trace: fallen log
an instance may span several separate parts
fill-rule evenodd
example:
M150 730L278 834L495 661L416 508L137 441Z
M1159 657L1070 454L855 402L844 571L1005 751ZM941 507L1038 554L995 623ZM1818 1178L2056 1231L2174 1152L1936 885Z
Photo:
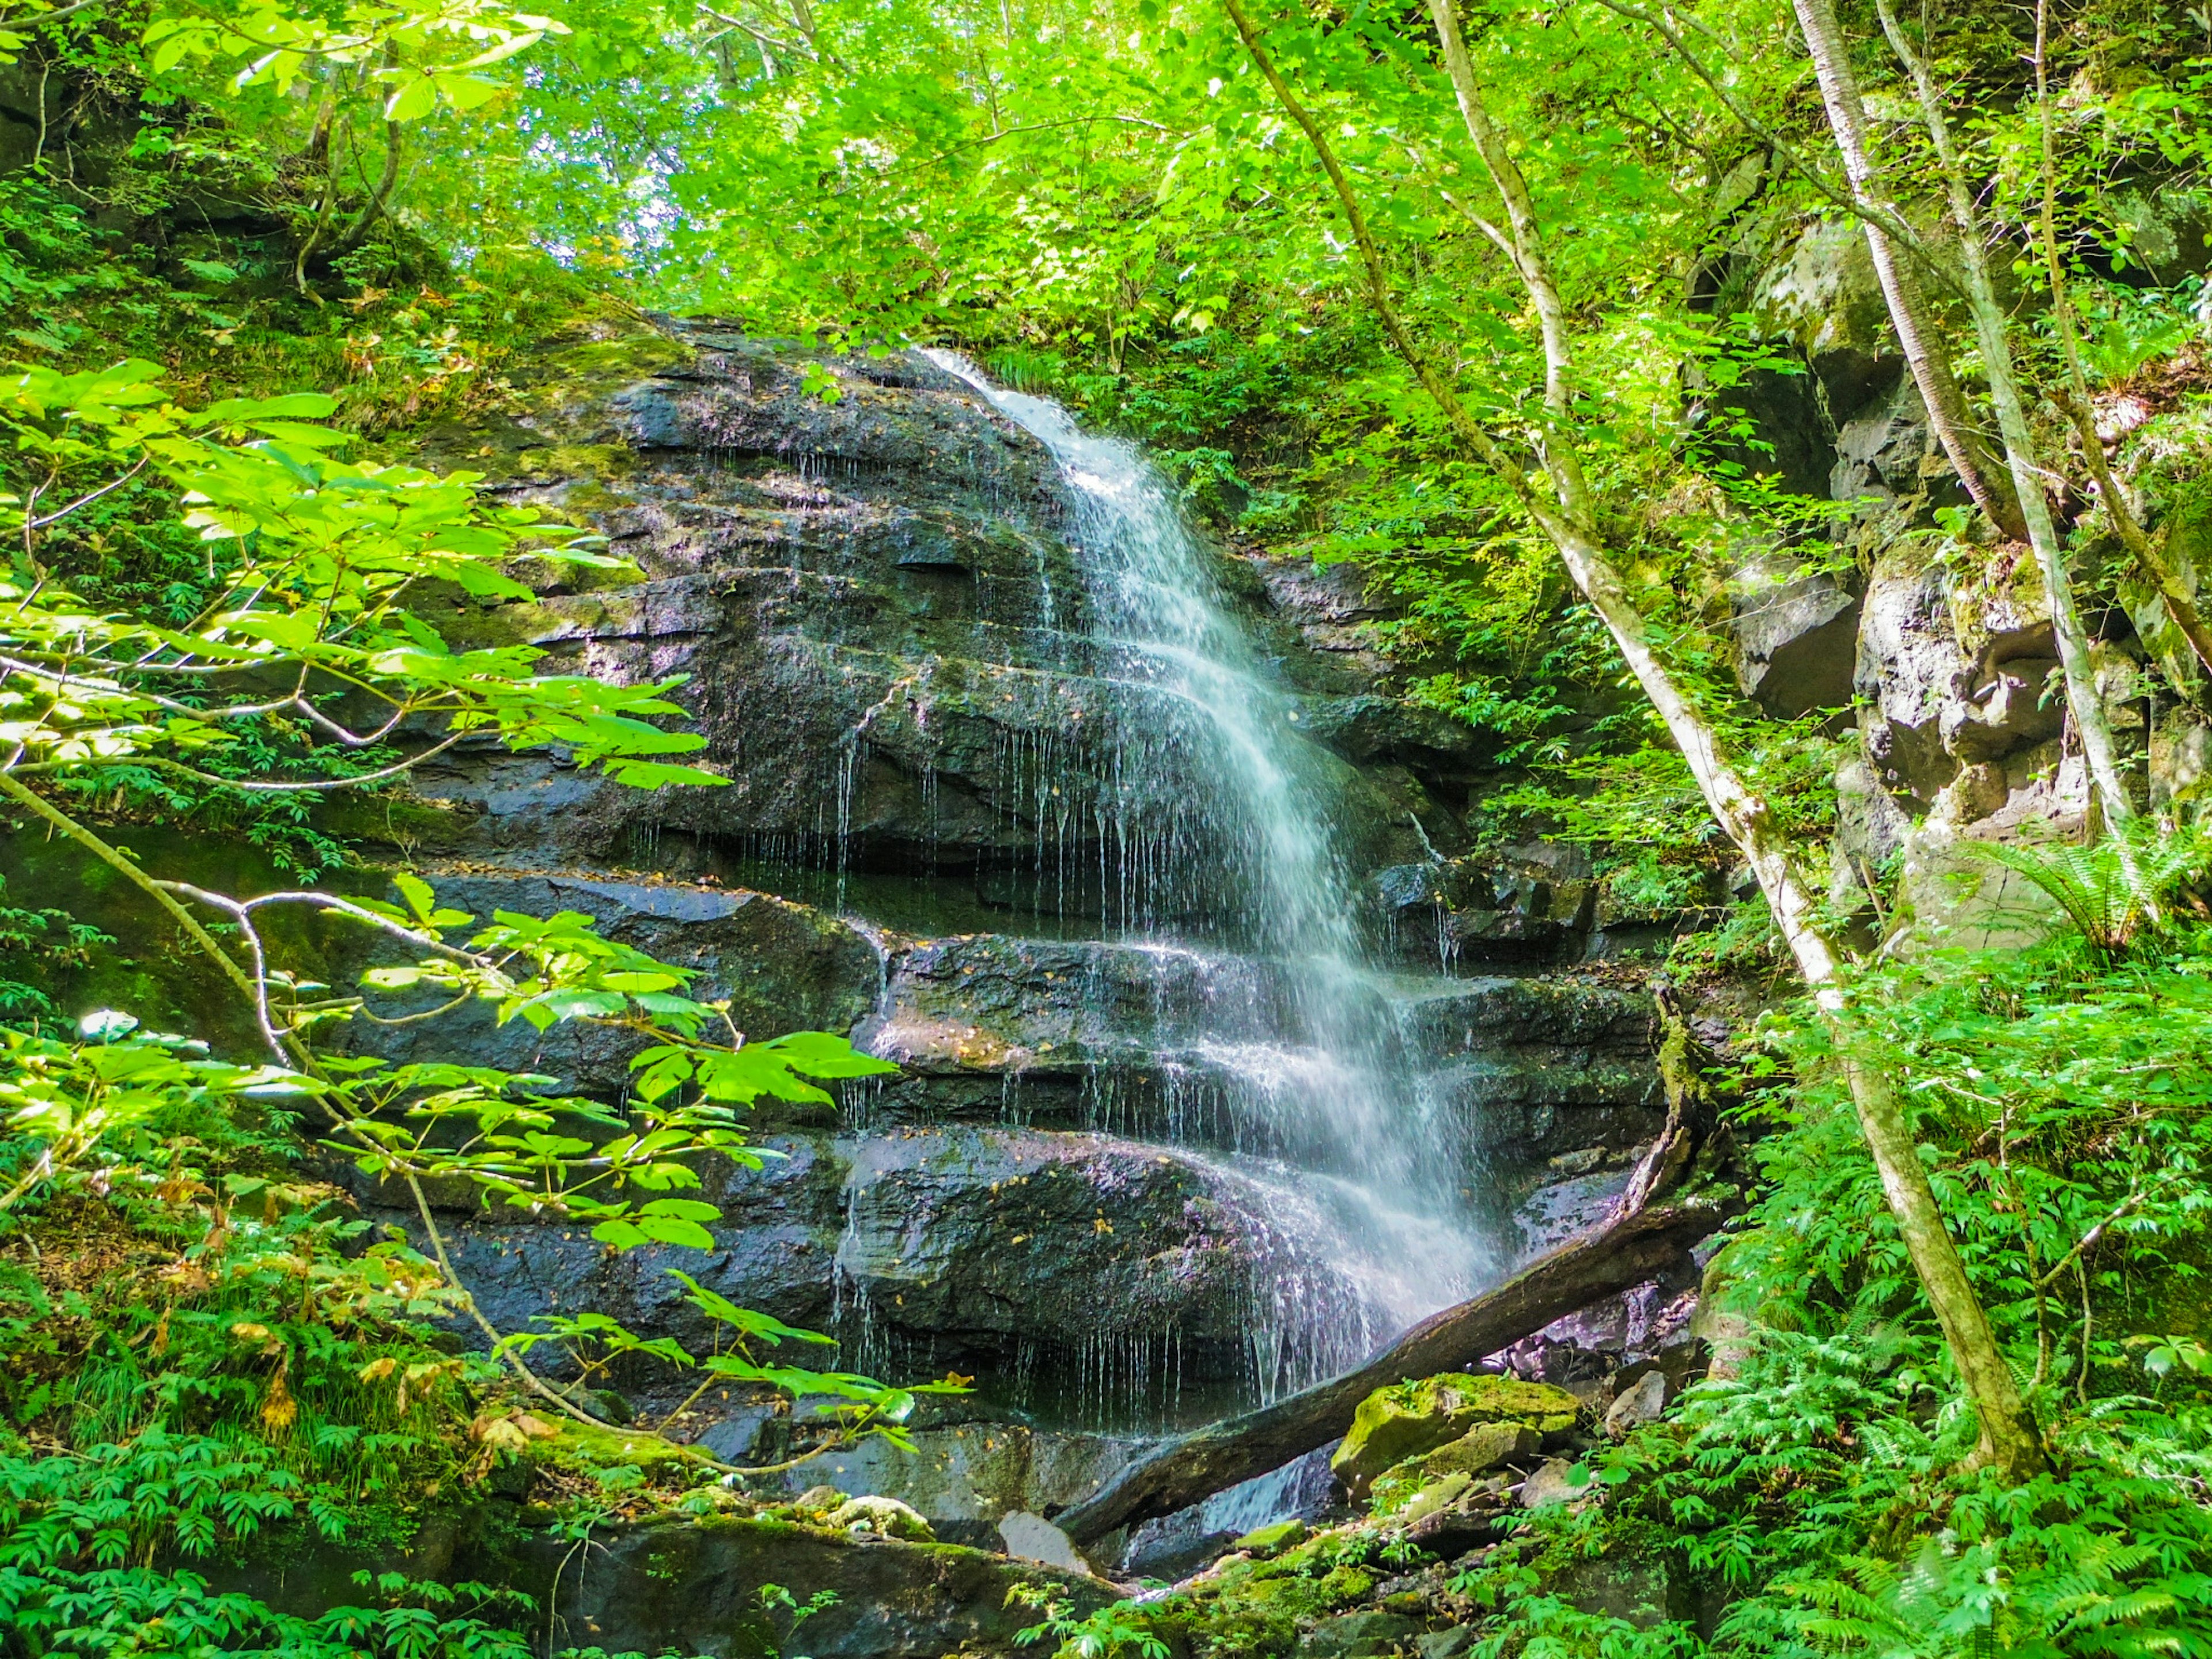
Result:
M1646 1205L1549 1252L1497 1287L1423 1320L1358 1370L1260 1408L1171 1440L1121 1470L1101 1491L1054 1518L1077 1545L1092 1542L1116 1528L1172 1513L1341 1437L1362 1401L1379 1388L1449 1370L1462 1370L1560 1318L1650 1279L1721 1225L1731 1211L1719 1201ZM1674 1152L1679 1144L1669 1135L1662 1146Z

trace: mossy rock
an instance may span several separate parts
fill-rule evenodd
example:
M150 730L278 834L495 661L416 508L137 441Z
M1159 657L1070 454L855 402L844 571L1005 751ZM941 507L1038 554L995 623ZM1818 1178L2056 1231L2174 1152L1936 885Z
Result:
M1272 1558L1304 1541L1309 1534L1310 1528L1304 1520L1291 1518L1260 1528L1237 1539L1231 1548L1261 1558Z
M547 1461L595 1470L629 1467L647 1471L709 1470L713 1466L708 1455L697 1448L675 1443L648 1431L588 1425L549 1413L543 1419L556 1432L535 1443L536 1454Z
M1508 1377L1459 1373L1448 1373L1378 1389L1358 1407L1350 1431L1331 1459L1331 1468L1355 1497L1363 1496L1375 1479L1395 1465L1461 1439L1478 1424L1515 1422L1542 1436L1564 1431L1573 1425L1580 1403L1563 1389Z

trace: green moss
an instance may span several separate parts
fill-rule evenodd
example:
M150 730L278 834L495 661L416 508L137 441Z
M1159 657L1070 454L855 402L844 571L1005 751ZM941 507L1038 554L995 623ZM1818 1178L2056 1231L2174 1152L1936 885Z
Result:
M625 445L596 444L524 449L514 459L520 471L540 477L599 479L623 477L636 471L636 453ZM572 492L568 504L578 506Z
M1331 1467L1357 1494L1393 1466L1459 1439L1478 1423L1519 1422L1543 1435L1571 1429L1581 1406L1563 1389L1501 1376L1447 1373L1378 1389L1359 1406L1351 1430L1332 1458Z
M1310 1530L1304 1521L1293 1518L1258 1528L1238 1538L1231 1547L1262 1558L1274 1556L1304 1540Z
M532 1443L538 1455L546 1461L594 1470L630 1467L649 1472L672 1472L687 1468L704 1471L712 1467L706 1455L695 1447L681 1445L646 1431L599 1427L562 1419L549 1419L556 1431L554 1437Z

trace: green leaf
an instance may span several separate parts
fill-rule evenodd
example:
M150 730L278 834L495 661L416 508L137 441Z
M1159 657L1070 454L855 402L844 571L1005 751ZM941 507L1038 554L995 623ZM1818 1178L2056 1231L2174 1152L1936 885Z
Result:
M712 1222L720 1218L720 1210L716 1205L696 1200L661 1199L650 1201L641 1206L638 1212L641 1215L677 1218L698 1222Z
M438 102L438 82L428 75L418 75L392 94L385 105L384 116L388 122L402 124L419 119L433 112Z

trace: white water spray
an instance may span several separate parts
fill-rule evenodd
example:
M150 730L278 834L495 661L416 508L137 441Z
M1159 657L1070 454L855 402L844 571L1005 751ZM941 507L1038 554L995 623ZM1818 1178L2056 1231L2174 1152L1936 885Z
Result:
M1199 842L1227 859L1237 919L1260 953L1277 962L1290 987L1279 1030L1256 1043L1244 1032L1211 1048L1248 1113L1266 1127L1274 1155L1219 1159L1221 1179L1251 1189L1273 1233L1251 1330L1253 1364L1263 1397L1302 1386L1345 1368L1413 1321L1468 1293L1501 1265L1466 1220L1450 1138L1398 1033L1392 1001L1363 950L1358 902L1331 825L1336 770L1297 727L1295 702L1264 669L1224 602L1208 553L1187 526L1173 489L1131 444L1084 433L1057 404L995 387L956 355L923 353L1044 444L1059 465L1077 506L1077 551L1111 678L1135 690L1147 730L1119 735L1135 761L1167 746L1207 796L1167 808L1204 826ZM1122 845L1155 844L1121 824Z

